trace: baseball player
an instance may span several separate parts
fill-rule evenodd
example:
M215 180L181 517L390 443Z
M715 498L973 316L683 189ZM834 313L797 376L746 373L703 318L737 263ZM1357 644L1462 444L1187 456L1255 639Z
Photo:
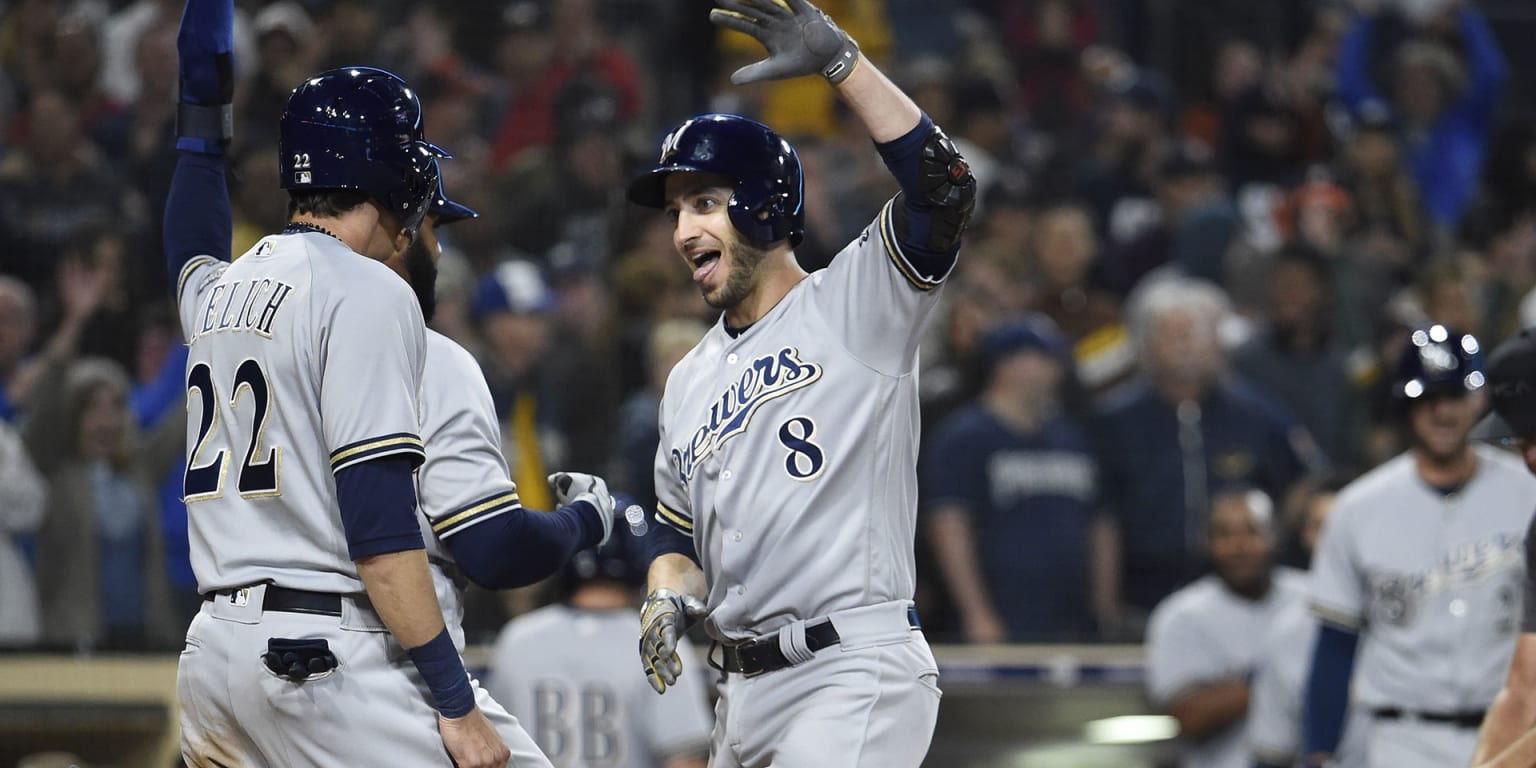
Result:
M1531 548L1536 545L1536 519L1525 537L1525 571L1520 631L1503 689L1496 696L1482 728L1473 764L1482 768L1526 768L1536 764L1536 731L1530 727L1536 723L1536 555ZM1536 472L1536 377L1536 331L1528 329L1496 348L1490 357L1487 374L1492 412L1472 431L1475 439L1514 443L1530 472Z
M1302 702L1311 654L1318 627L1304 600L1296 600L1281 609L1263 635L1262 646L1250 686L1245 738L1256 768L1291 768L1299 763L1302 740ZM1300 529L1301 546L1308 559L1315 553L1320 531L1343 484L1341 478L1329 477L1315 482L1309 481L1301 488L1298 506L1302 518ZM1335 762L1341 768L1364 768L1363 741L1370 718L1358 708L1351 709Z
M1303 601L1303 578L1297 570L1273 564L1275 538L1272 501L1261 490L1231 489L1216 494L1210 503L1206 528L1206 548L1215 571L1165 598L1151 613L1147 641L1147 685L1151 700L1174 716L1187 747L1180 764L1186 768L1243 768L1249 761L1241 739L1250 697L1252 673L1259 660L1260 645L1254 641L1288 605Z
M974 202L975 179L949 139L868 60L846 34L807 0L719 0L712 22L755 36L770 55L733 73L736 84L816 73L827 79L869 132L901 190L827 268L807 275L794 259L804 228L802 165L789 143L764 125L733 115L703 115L684 121L666 136L656 168L634 180L627 194L637 204L664 209L673 222L673 243L708 303L724 312L720 320L670 374L661 400L656 465L657 521L639 644L644 670L659 693L682 671L676 643L691 619L702 616L725 675L717 705L710 766L916 767L927 752L938 709L937 669L913 608L918 429L917 352L919 339L953 264Z
M1308 680L1304 718L1307 761L1311 764L1328 764L1337 746L1353 683L1353 702L1372 717L1365 748L1368 765L1401 768L1463 766L1473 757L1479 728L1512 653L1520 616L1524 534L1536 507L1536 481L1503 451L1467 442L1484 400L1480 347L1474 338L1437 325L1413 331L1404 349L1393 391L1406 421L1411 448L1342 489L1324 529L1311 577L1310 604L1320 623Z
M444 619L456 649L464 646L461 627L464 575L490 589L534 583L558 568L574 550L602 541L612 524L612 503L600 478L573 473L555 478L557 498L567 505L551 515L522 510L497 443L496 419L484 378L470 355L445 337L429 330L426 334L426 362L421 391L422 433L429 454L417 474L422 514L418 517ZM477 216L472 210L446 199L439 182L420 231L402 259L389 262L415 289L424 315L430 318L434 305L435 264L439 254L434 225ZM229 227L228 201L220 160L202 160L203 153L182 153L176 179L183 189L191 183L196 194L183 194L167 215L169 230L177 219L218 221ZM514 763L520 767L549 764L517 722L481 692L477 692L479 706L511 748ZM199 50L187 50L202 29L183 23L183 69L198 59ZM227 259L228 240L207 242L206 254ZM180 261L173 250L173 266Z
M645 584L645 563L640 540L620 526L605 545L578 553L564 569L559 584L565 599L511 621L498 636L486 681L487 689L526 725L557 768L704 768L712 722L701 668L686 669L668 695L658 700L644 681L632 672L631 643L639 630L637 590ZM690 646L683 642L678 650L687 665L695 664Z

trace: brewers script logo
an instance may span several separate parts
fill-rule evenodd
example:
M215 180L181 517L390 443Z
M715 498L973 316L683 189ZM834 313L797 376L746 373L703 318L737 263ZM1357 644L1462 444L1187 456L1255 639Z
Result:
M800 361L797 348L785 347L777 352L756 358L747 365L736 383L725 390L710 406L708 422L695 431L686 445L671 450L671 463L683 482L691 480L699 463L731 438L745 431L752 416L764 403L809 385L820 379L824 368L817 363Z

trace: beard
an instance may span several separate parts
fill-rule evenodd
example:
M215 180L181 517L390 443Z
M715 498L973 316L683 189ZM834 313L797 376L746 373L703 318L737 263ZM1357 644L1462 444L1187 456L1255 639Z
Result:
M425 322L432 322L436 305L435 294L435 283L438 272L437 267L422 239L418 237L412 243L405 253L405 264L410 284L418 300Z
M721 260L730 257L730 269L725 285L712 295L706 290L701 290L703 297L708 305L715 309L728 310L738 306L756 287L756 275L767 255L767 251L747 244L737 239L724 244Z

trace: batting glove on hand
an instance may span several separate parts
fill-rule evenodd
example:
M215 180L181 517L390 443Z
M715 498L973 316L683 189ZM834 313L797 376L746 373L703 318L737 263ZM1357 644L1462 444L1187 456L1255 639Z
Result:
M555 493L557 503L562 507L578 501L587 501L596 509L601 520L603 535L597 546L605 545L611 535L615 516L616 502L608 490L606 483L601 477L584 473L562 472L548 476L548 481Z
M234 0L190 0L184 10L177 36L179 63L180 102L177 125L177 149L218 155L233 136L234 59L233 50Z
M675 684L682 671L682 665L677 649L679 639L693 622L707 613L705 605L697 598L691 595L680 594L662 587L650 593L641 609L642 626L639 641L639 652L648 683L659 694L664 693L668 686Z
M768 58L741 68L732 74L731 81L738 85L767 80L783 79L817 73L833 84L841 83L855 68L859 53L858 45L822 11L806 0L715 0L719 7L711 11L710 20L718 26L752 35L768 49Z

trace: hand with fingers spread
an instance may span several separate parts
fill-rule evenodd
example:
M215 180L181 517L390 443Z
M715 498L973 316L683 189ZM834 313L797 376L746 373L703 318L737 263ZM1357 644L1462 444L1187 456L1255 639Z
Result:
M834 85L843 81L857 65L859 50L856 42L822 11L807 0L716 0L718 7L710 12L710 20L718 26L751 35L762 43L768 51L768 58L741 68L732 74L732 83L739 85L766 80L784 79L818 73Z
M650 593L642 608L641 619L642 625L639 643L639 651L648 682L658 694L664 693L670 685L675 684L682 671L681 660L677 652L679 640L689 626L708 612L705 606L697 597L662 588Z

